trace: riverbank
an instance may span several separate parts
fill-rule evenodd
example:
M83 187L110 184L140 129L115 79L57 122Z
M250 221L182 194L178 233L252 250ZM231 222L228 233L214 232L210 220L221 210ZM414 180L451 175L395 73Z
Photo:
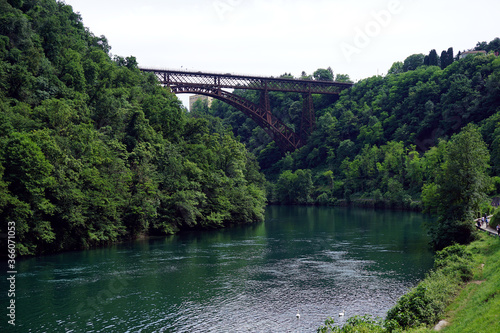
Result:
M496 237L489 237L483 233L478 241L472 243L467 247L474 255L474 259L475 269L473 278L462 289L456 298L452 301L443 317L449 324L442 332L450 333L477 332L491 333L500 332L500 295L500 240Z
M372 209L382 209L395 210L410 211L421 212L423 209L421 201L414 201L410 200L406 202L398 202L386 200L379 200L371 198L357 198L348 201L344 199L340 199L334 202L333 206L346 207L352 207Z
M328 320L317 332L352 332L354 327L360 332L404 332L419 333L440 331L447 333L490 333L500 332L500 278L500 240L496 237L491 237L484 233L480 233L478 240L466 246L455 245L437 253L434 270L421 282L398 300L397 304L388 313L387 320L374 320L368 317L358 317L350 318L342 328L332 326L334 321Z

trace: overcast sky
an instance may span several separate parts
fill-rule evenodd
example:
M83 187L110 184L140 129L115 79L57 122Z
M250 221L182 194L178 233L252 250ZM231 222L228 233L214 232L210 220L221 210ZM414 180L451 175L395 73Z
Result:
M500 0L476 0L472 1L456 0L337 0L64 0L82 15L84 25L97 36L106 36L112 48L111 53L120 56L135 56L140 67L178 69L271 76L278 76L286 72L298 77L304 71L310 74L319 68L331 67L335 73L347 74L355 81L379 74L384 75L395 61L403 61L408 56L415 53L426 53L435 48L439 54L450 47L454 48L455 53L474 47L478 41L489 41L500 36Z

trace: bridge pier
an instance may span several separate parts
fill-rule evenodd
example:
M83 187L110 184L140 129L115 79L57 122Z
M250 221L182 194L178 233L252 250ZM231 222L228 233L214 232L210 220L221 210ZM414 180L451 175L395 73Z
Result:
M315 127L315 117L313 101L312 95L309 91L309 93L303 93L303 106L301 123L300 136L305 143L308 139Z
M264 118L265 118L267 122L271 123L272 122L272 118L270 102L269 97L268 90L262 90L260 93L260 101L259 105L261 109L264 113L265 114Z

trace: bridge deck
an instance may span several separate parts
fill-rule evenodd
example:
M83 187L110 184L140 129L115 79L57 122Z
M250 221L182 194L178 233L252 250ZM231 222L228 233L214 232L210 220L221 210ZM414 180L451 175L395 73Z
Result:
M163 85L167 85L172 87L177 85L188 86L209 86L221 88L246 89L270 91L296 92L301 93L324 94L338 94L343 90L352 87L352 83L329 81L303 80L299 79L280 78L238 75L228 73L226 74L198 72L141 68L141 71L154 73Z

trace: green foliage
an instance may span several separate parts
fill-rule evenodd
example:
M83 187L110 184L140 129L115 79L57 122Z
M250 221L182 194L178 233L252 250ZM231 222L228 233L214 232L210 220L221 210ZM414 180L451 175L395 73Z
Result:
M50 243L56 238L48 219L56 207L45 196L46 190L54 185L54 179L51 175L53 167L44 155L41 149L32 139L29 134L14 132L2 141L0 159L4 167L3 174L3 180L7 187L5 206L1 208L3 221L15 221L17 236L20 243L24 245L22 254L33 254L38 244Z
M110 57L106 38L95 36L85 29L78 14L73 13L71 7L53 0L38 2L0 3L0 221L16 221L18 251L21 256L92 247L135 237L142 234L166 234L189 228L213 228L262 220L265 203L264 178L255 159L233 135L215 121L194 118L187 114L176 97L159 85L154 75L140 73L135 57ZM5 233L6 224L1 223L0 231Z
M470 242L472 237L472 224L470 223L479 211L481 202L485 199L485 194L488 190L491 181L487 173L489 158L489 153L479 131L476 126L469 124L463 131L453 137L448 145L444 159L434 185L427 185L424 189L423 196L425 204L436 207L439 218L435 224L430 226L430 233L433 245L438 250L457 242L463 244Z
M488 43L489 42L484 41L482 42L478 42L474 50L483 50L489 52L500 52L500 38L496 37L498 38L496 38Z
M440 139L447 140L470 122L478 124L486 119L490 119L483 132L488 134L487 144L492 156L492 169L497 175L497 145L493 144L495 129L499 123L494 116L499 112L500 100L500 60L493 55L485 57L468 57L459 61L452 61L443 69L437 66L423 66L423 55L417 54L409 57L403 62L395 63L386 77L376 76L359 81L349 90L342 92L338 101L318 96L314 99L318 126L305 146L291 155L293 162L282 163L279 150L269 150L270 137L252 121L233 108L222 103L215 101L207 112L222 119L223 124L231 128L257 157L264 171L270 180L275 181L284 170L311 169L314 175L329 169L333 171L336 179L341 180L346 175L340 167L347 156L352 163L367 145L380 147L391 142L402 142L405 147L415 146L417 161L430 148L438 144ZM302 96L292 93L270 92L271 111L291 128L300 129ZM401 182L403 190L414 202L420 200L419 193L423 184L433 177L433 171L412 163L413 180ZM351 187L339 192L351 195L365 196L379 188L365 185L361 191L353 193ZM237 91L236 93L258 104L259 98L255 91ZM316 77L329 70L318 69ZM444 53L453 57L453 48ZM398 198L408 200L407 196L403 195ZM352 182L348 181L344 183L349 186ZM403 201L397 204L404 207ZM346 199L343 194L339 199Z
M439 58L435 49L432 49L429 54L428 65L431 66L438 66L439 60Z
M399 61L398 62L394 62L391 67L388 71L388 74L399 74L403 72L404 71L403 68L404 65L403 62Z
M438 66L423 66L423 54L409 56L404 62L395 63L387 77L376 76L359 81L350 89L341 93L337 101L315 95L317 126L305 146L291 154L283 157L265 132L252 121L233 108L216 101L207 112L211 116L221 117L223 126L230 128L255 155L268 179L276 183L285 171L310 170L313 183L310 202L322 204L336 202L366 203L372 206L411 209L419 209L423 203L426 211L438 213L437 193L444 190L436 183L442 176L448 141L471 122L479 126L491 158L491 168L485 171L493 176L498 175L500 163L499 135L500 117L500 60L492 55L449 61L448 56L453 57L453 48L445 52L447 65L444 69ZM302 97L294 93L269 92L272 112L292 128L300 128ZM269 191L271 201L286 203L297 202L288 195L277 196L277 191ZM326 188L321 176L326 171L331 171L337 185ZM259 101L258 94L252 91L240 91L235 92L255 103ZM449 227L456 230L456 234L464 233L464 242L472 239L465 223L465 231L449 222ZM477 213L477 198L473 197L474 207L471 211ZM488 194L494 189L489 187L481 190ZM317 76L328 71L320 69L316 72ZM477 164L482 166L482 156Z
M320 69L316 70L313 74L313 78L316 80L327 81L333 81L334 77L334 76L333 72L331 68L327 68L329 69Z
M454 59L453 48L450 47L447 51L443 50L441 54L440 61L441 70L442 69L444 69L453 63Z
M380 319L374 319L371 317L366 315L364 316L356 316L349 318L344 326L340 327L334 326L334 318L329 318L325 321L324 325L320 326L317 330L318 333L370 333L368 332L376 333L383 333L388 331L384 326L384 322Z
M471 244L474 252L484 266L477 274L478 283L470 283L462 290L460 294L448 308L447 316L453 324L446 328L446 332L456 333L463 332L498 332L500 329L500 324L498 320L498 310L500 306L500 299L499 295L500 285L500 279L498 279L500 272L500 243L497 239L483 235L480 240Z
M424 55L422 54L415 54L408 57L404 60L403 67L403 71L408 72L406 71L411 71L415 70L420 66L424 64Z
M311 170L305 170L299 169L294 172L287 170L280 175L276 184L276 190L277 200L282 203L289 204L306 204L311 203L311 197L313 182L312 184Z
M411 290L400 298L395 306L388 311L387 320L394 320L403 328L417 327L423 324L428 326L436 323L442 315L446 308L458 291L462 283L470 281L473 275L473 260L471 252L463 246L458 245L454 245L436 253L435 269L416 287Z
M456 275L462 282L466 282L470 280L473 275L472 258L472 254L464 245L454 244L456 245L449 246L440 251L436 252L434 266L435 270L441 269L445 275L450 276Z

